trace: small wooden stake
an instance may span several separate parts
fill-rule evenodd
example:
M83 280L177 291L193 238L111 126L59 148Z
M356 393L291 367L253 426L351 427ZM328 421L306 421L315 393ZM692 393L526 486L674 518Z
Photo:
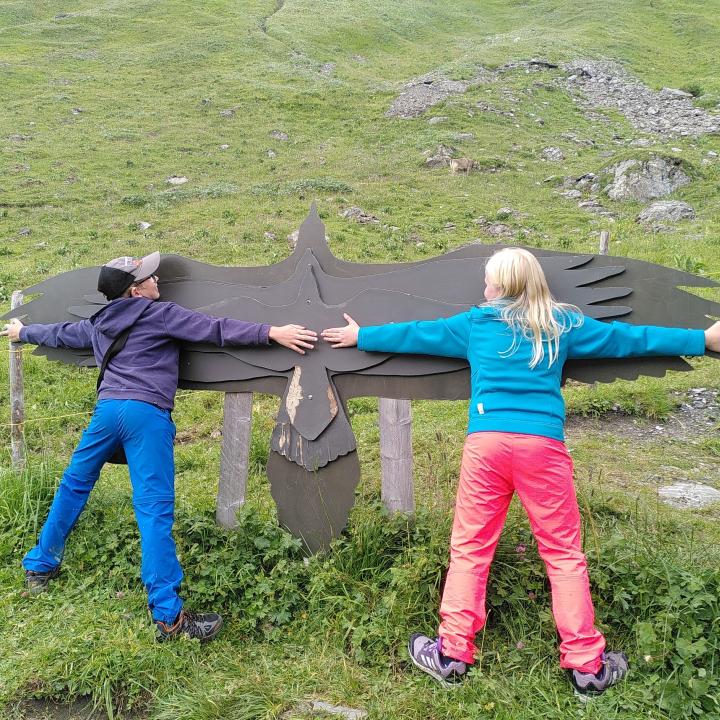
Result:
M24 436L24 387L22 342L15 343L11 342L9 356L11 428L11 455L13 469L22 470L25 464L26 454ZM11 309L13 310L23 305L23 293L19 291L14 291L11 298Z
M216 520L223 528L237 528L237 511L244 504L248 474L252 416L252 393L225 393L224 410L222 452L216 511Z
M609 238L610 236L609 231L601 231L600 235L599 252L600 255L608 255L609 249Z
M412 421L410 400L379 398L379 416L382 487L382 499L387 509L392 512L411 513L415 511L411 425Z

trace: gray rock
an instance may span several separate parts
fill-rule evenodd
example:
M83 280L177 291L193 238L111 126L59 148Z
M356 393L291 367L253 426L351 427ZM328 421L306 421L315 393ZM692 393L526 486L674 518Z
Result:
M141 231L145 231L152 227L152 224L148 222L145 221L141 221L137 223L137 228Z
M32 230L30 228L24 227L25 228L21 228L18 232L18 235L23 236L29 236L32 234Z
M675 507L684 508L691 508L698 509L720 501L720 491L710 486L694 482L679 482L672 485L659 488L658 493L663 501L667 504Z
M327 62L322 65L320 69L320 74L327 76L331 75L334 71L337 63L331 62Z
M362 224L376 224L380 222L378 218L371 214L365 212L365 211L358 207L353 206L340 213L341 217L353 220Z
M235 109L224 109L219 112L219 116L226 118L230 118L234 117L235 113Z
M513 231L511 227L506 224L502 223L493 223L486 226L485 229L488 234L495 237L499 236L503 236L512 235Z
M219 147L220 150L224 151L230 148L229 144L221 144Z
M425 162L425 167L432 168L444 167L449 166L451 160L453 156L457 151L456 148L440 144L434 154L429 154L433 151L426 151L426 155L429 155Z
M276 157L277 155L277 153L272 149L268 149L267 152L267 157L272 159Z
M676 89L664 88L660 91L654 91L632 76L619 64L611 61L577 60L566 65L565 69L569 76L565 80L568 89L582 92L584 97L583 104L593 110L601 108L614 108L620 111L636 129L664 136L696 136L706 133L716 132L720 119L718 115L694 106L692 95Z
M367 717L368 714L365 710L349 708L349 707L333 705L323 701L316 701L318 700L312 702L312 708L314 711L318 711L334 715L338 715L347 720L362 720Z
M614 213L603 206L597 199L592 198L588 200L578 203L579 208L589 212L610 218L614 217Z
M271 138L281 141L288 141L289 137L287 133L279 130L274 130L269 133Z
M445 122L449 119L447 116L433 116L435 117L431 117L428 121L428 124L433 125L439 124Z
M578 190L572 189L571 190L567 190L559 193L561 196L567 199L578 199L582 197L582 192Z
M188 178L184 176L173 175L167 178L166 182L171 185L176 186L182 185L188 182Z
M468 89L482 83L492 82L496 78L495 74L480 67L473 79L458 81L449 79L440 72L431 72L412 80L405 85L401 93L392 103L384 116L405 119L410 119L420 116L431 107L444 101L452 95L465 93Z
M461 133L456 133L452 136L454 140L462 142L463 141L471 141L475 139L475 134L468 132L459 132Z
M608 196L615 200L629 200L646 201L667 195L690 182L690 178L682 170L678 160L654 157L647 161L626 160L609 169L614 173L614 180L606 189Z
M548 147L543 149L542 154L543 158L549 161L558 162L566 159L561 149L557 147Z
M638 216L637 221L643 223L649 223L665 221L676 222L685 219L691 219L695 218L695 210L688 204L681 201L658 201L644 209Z

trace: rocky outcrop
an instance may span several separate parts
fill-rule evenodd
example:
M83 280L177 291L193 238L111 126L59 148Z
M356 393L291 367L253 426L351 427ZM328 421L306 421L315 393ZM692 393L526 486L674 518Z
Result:
M658 201L644 209L638 216L637 221L641 223L649 224L659 222L676 222L685 219L695 219L695 211L690 205L682 201Z
M604 189L612 200L634 200L643 202L668 195L678 188L688 184L691 180L683 171L679 160L672 158L653 157L645 161L629 159L618 164L608 169L614 174L613 182Z

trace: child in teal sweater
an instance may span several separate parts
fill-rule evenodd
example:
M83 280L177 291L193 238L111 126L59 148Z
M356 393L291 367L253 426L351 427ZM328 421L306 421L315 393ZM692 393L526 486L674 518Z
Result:
M580 517L574 489L572 462L564 444L564 404L560 390L563 363L569 359L693 355L703 355L706 348L720 352L720 322L705 331L598 322L583 315L577 307L554 302L538 260L524 249L508 248L497 252L486 264L485 304L449 318L361 328L346 314L347 326L324 330L321 336L335 347L355 346L364 351L431 354L468 359L472 378L468 429L462 461L451 543L451 558L440 611L441 621L437 640L415 633L408 642L411 659L422 670L446 684L462 680L475 655L474 635L485 625L485 594L489 569L513 494L517 492L526 510L551 582L553 611L560 637L560 665L567 669L576 694L599 694L626 675L629 661L623 652L605 652L605 638L595 626L585 557L581 550Z

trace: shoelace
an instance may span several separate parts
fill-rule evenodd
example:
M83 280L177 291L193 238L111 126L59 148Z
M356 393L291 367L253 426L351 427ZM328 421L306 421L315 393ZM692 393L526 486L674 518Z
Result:
M205 636L200 622L196 615L188 611L182 611L182 614L180 630L182 632L186 632L189 637L201 639Z

